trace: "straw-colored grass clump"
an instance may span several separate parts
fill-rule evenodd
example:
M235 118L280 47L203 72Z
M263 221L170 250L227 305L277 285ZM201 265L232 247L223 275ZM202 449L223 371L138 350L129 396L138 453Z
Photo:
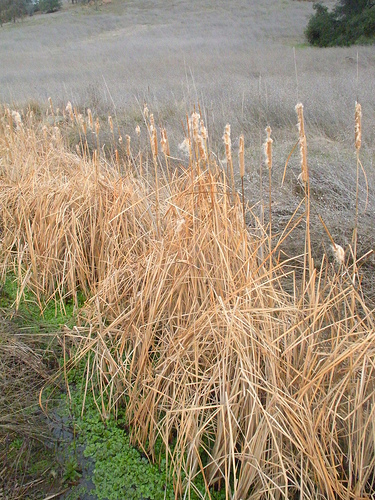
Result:
M372 314L341 253L339 266L324 259L319 269L314 267L312 258L305 259L306 273L277 258L286 233L276 235L263 226L235 190L229 126L224 133L228 176L217 166L207 148L204 124L193 115L189 137L189 167L173 166L165 129L161 133L162 142L159 155L155 121L145 117L150 139L150 151L111 159L90 149L82 132L79 155L68 152L60 128L78 126L74 108L60 126L44 129L29 116L24 116L19 124L8 110L3 111L0 132L0 201L1 261L3 273L13 268L22 287L29 286L41 304L45 298L60 301L83 290L88 300L85 309L86 326L71 333L78 345L76 359L86 359L86 390L93 390L103 417L124 404L134 443L156 461L155 442L161 439L167 452L168 469L178 498L194 494L194 479L200 476L208 499L213 487L226 489L228 499L281 498L368 498L373 489L374 473L375 334ZM239 162L242 182L244 177L244 141L241 137ZM300 127L301 154L305 155L306 134ZM302 156L303 183L308 181L306 157Z

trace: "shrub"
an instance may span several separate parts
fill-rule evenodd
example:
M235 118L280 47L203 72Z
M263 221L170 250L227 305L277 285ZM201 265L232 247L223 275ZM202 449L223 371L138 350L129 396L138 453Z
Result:
M51 13L57 11L61 9L62 4L61 0L40 0L39 3L39 8L41 12L47 13Z
M372 43L375 37L375 7L367 0L362 0L353 4L348 0L343 0L330 12L327 7L319 3L314 4L315 13L309 20L305 33L308 42L312 45L321 47L336 46L343 46L358 43Z
M316 12L310 19L305 32L306 38L311 45L323 47L329 46L334 38L338 28L338 24L336 19L334 13L328 11L328 8L319 3L312 6Z

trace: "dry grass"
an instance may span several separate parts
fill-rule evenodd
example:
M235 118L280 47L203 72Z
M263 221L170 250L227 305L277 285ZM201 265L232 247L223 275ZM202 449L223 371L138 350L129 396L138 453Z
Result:
M304 186L300 207L278 233L258 216L258 209L249 207L235 189L229 128L225 132L228 177L208 149L204 124L194 115L186 127L189 162L186 168L169 156L164 142L158 155L158 130L151 116L144 116L151 147L121 155L105 156L97 133L97 147L94 152L87 146L86 135L90 124L72 107L63 119L50 114L49 121L61 124L44 128L29 115L20 118L5 109L0 128L1 265L4 274L11 268L19 278L20 290L27 285L42 304L42 298L55 299L63 307L64 299L82 289L88 298L83 318L88 326L71 332L79 348L75 360L86 361L86 390L93 390L103 417L125 404L133 441L156 461L155 444L161 438L167 453L168 469L178 497L189 498L195 476L203 478L208 499L211 487L224 488L228 499L304 498L369 498L374 489L375 383L375 335L373 314L362 294L360 268L367 256L356 258L351 245L346 250L346 260L337 264L324 257L319 267L314 265L309 231L310 193ZM305 225L305 255L284 259L287 237L299 226ZM80 131L79 155L67 151L61 131L73 127Z

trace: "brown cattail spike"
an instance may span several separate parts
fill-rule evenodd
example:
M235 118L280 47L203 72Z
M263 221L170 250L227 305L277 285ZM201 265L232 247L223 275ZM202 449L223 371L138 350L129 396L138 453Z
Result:
M112 134L114 133L114 129L112 117L109 114L108 119L108 121L110 129Z
M271 134L272 130L270 126L267 126L266 131L267 135L267 139L264 145L264 149L266 158L266 162L269 169L272 169L272 145L273 141L271 138Z
M95 132L98 137L100 130L100 125L99 118L97 118L95 124Z
M168 139L166 130L167 129L163 128L161 130L161 138L160 140L161 148L163 152L166 156L170 156L170 152Z
M344 264L345 260L345 252L341 245L335 244L331 245L331 246L336 262L340 265Z
M307 143L305 133L304 124L303 107L304 106L300 103L296 105L296 110L298 118L299 141L301 160L301 179L305 184L308 180L308 176L307 153Z
M126 151L129 158L131 155L131 146L130 148L131 142L131 137L128 135L126 135Z
M357 151L359 151L361 147L361 134L362 130L361 121L362 115L361 104L357 102L356 101L355 108L355 146Z
M93 118L92 114L91 109L87 109L88 121L89 126L92 131L94 127Z

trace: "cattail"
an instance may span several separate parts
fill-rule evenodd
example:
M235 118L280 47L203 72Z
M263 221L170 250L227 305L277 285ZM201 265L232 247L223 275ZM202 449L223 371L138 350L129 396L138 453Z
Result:
M271 133L272 131L270 126L267 126L266 131L267 135L267 139L264 145L264 150L266 158L266 162L269 169L272 169L272 145L273 141L271 138Z
M345 252L343 248L340 245L336 244L332 244L331 247L334 254L334 257L337 263L341 265L342 264L344 264L345 258Z
M66 111L67 111L72 122L74 121L74 115L72 105L70 101L69 100L66 107Z
M94 127L93 121L93 117L92 114L91 109L87 109L88 121L89 126L92 131Z
M163 152L166 156L170 156L170 152L168 139L166 130L167 129L163 128L161 130L161 141L160 139L161 148Z
M108 121L110 129L112 134L114 134L114 129L112 117L109 114L108 119Z
M200 116L198 113L194 112L191 116L191 124L194 141L197 143L198 141L200 125Z
M232 161L231 148L231 140L230 135L231 131L230 124L225 125L225 129L223 139L225 146L226 156L228 164Z
M135 131L138 137L139 135L140 137L141 130L139 125L137 125L135 129Z
M131 151L130 147L131 141L131 137L128 135L126 135L126 151L128 156L130 157L131 155Z
M99 119L98 117L95 122L95 132L98 137L100 129L100 124Z
M18 131L23 129L23 125L22 120L20 113L16 111L12 111L11 115L13 119L16 126L16 130Z
M204 123L202 119L200 122L200 134L202 138L202 139L206 141L208 139L208 135L206 127L205 128Z
M152 152L154 157L157 157L158 153L157 133L156 130L155 125L154 118L153 114L150 114L150 126L151 144Z
M355 104L355 146L357 151L359 151L361 147L361 129L362 131L361 123L362 113L361 108L361 104L357 102Z
M239 139L239 160L240 174L241 178L243 178L245 173L244 151L244 135L242 134Z
M185 138L178 146L178 148L184 155L189 156L190 156L191 147L191 143L189 138Z
M145 118L147 119L149 115L149 111L146 103L145 102L144 107L143 113Z
M204 141L202 136L200 135L198 135L197 139L197 143L200 156L200 157L202 160L206 160L206 151Z
M52 99L53 98L49 97L48 100L50 107L52 115L54 115L54 111Z
M301 167L302 173L301 178L304 184L308 181L308 177L307 154L307 143L305 133L304 124L303 107L304 106L300 103L296 105L296 110L298 118L299 141L301 160Z

